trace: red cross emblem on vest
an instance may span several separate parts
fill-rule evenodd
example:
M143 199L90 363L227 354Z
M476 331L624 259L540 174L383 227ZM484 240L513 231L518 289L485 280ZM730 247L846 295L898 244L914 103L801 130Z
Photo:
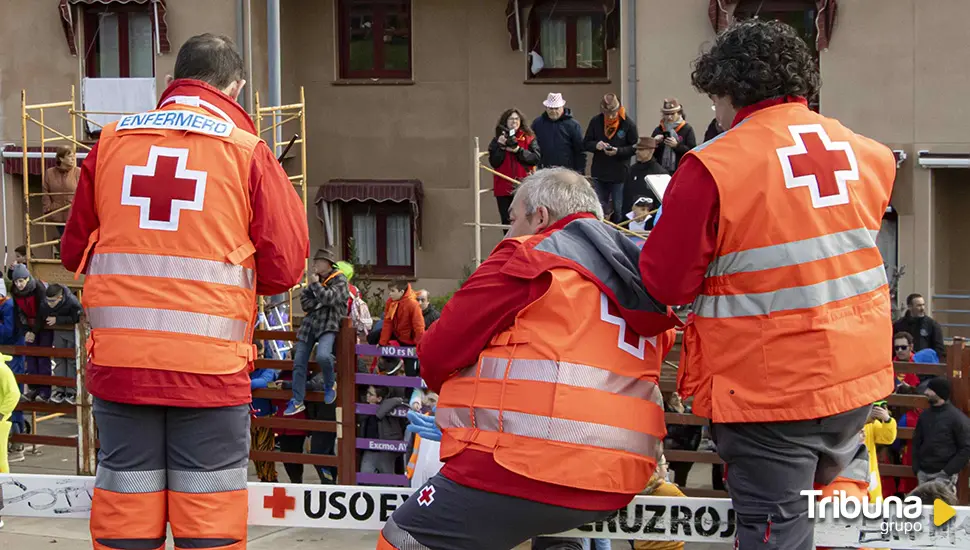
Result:
M181 210L202 211L206 186L207 172L187 169L189 149L152 146L146 166L125 166L121 201L123 205L136 206L140 208L139 227L143 229L170 231L178 231Z
M854 152L847 141L832 141L823 127L819 124L793 125L788 127L794 141L794 145L777 149L787 188L809 187L813 208L821 208L849 203L849 196L847 182L859 180L858 162Z

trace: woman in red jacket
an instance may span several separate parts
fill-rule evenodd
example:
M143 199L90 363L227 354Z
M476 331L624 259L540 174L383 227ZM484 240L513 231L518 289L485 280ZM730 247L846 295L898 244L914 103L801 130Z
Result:
M498 120L495 137L489 144L489 162L496 171L508 177L518 181L533 172L540 159L539 145L521 112L514 108L505 111ZM510 225L509 211L511 204L515 185L506 179L494 175L493 191L497 203L502 224Z

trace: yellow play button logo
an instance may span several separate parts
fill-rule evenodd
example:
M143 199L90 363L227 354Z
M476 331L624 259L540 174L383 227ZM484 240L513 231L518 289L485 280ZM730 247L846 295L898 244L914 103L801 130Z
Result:
M955 509L940 499L935 499L933 506L933 519L935 526L939 527L951 519L956 515Z

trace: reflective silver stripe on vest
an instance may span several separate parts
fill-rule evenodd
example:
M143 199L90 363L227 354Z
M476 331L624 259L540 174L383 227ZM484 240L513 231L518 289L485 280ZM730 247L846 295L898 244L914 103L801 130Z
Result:
M798 241L730 253L719 257L711 263L706 275L709 277L751 272L796 265L834 257L869 248L875 248L878 231L861 228Z
M139 494L159 492L166 489L166 473L165 469L130 471L115 471L103 466L99 466L96 473L95 488L117 493L130 494Z
M202 471L168 470L168 488L172 491L197 494L226 492L247 489L247 467L212 471Z
M780 289L771 292L733 295L701 295L695 300L693 308L696 316L711 318L727 318L764 315L792 310L814 308L826 304L871 292L888 283L884 266L879 266L874 268L847 276L810 285Z
M383 527L381 533L385 540L399 550L431 550L414 539L412 535L398 526L392 517L388 518Z
M617 374L608 370L581 364L550 360L512 359L507 379L552 383L604 391L616 394L652 401L659 406L663 406L661 391L653 382ZM503 380L509 360L495 357L482 357L480 378ZM470 367L461 372L460 377L476 377L476 367Z
M506 410L500 414L497 409L475 408L473 421L470 409L439 407L436 413L436 420L441 428L476 428L483 431L501 432L538 439L623 451L655 458L661 453L661 441L656 437L631 430L602 424L565 419Z
M250 269L224 262L193 258L148 254L118 253L94 254L91 259L87 274L96 275L120 275L154 277L196 281L240 287L251 290L254 286L254 272Z
M246 340L247 322L207 314L151 308L111 306L107 307L90 307L85 310L92 329L122 329L147 330L192 335L242 342Z

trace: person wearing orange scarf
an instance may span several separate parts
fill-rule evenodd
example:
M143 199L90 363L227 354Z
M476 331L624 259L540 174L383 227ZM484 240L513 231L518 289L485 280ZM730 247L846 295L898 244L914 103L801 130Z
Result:
M417 300L416 295L407 281L397 280L390 283L388 287L389 297L385 305L384 319L379 344L386 347L392 340L406 346L415 346L424 334L425 328L423 313ZM405 359L405 375L410 376L419 376L418 369L414 359Z
M655 154L665 170L672 174L676 170L682 156L697 145L694 131L691 125L686 121L682 106L676 98L665 99L661 110L662 116L660 123L654 131L653 136L658 142Z
M607 217L615 223L621 223L624 214L622 204L624 183L629 172L630 160L635 154L635 147L639 140L637 128L634 122L627 117L626 113L617 96L613 93L604 95L600 107L601 113L593 118L589 123L584 140L585 150L594 154L590 172L597 195Z

